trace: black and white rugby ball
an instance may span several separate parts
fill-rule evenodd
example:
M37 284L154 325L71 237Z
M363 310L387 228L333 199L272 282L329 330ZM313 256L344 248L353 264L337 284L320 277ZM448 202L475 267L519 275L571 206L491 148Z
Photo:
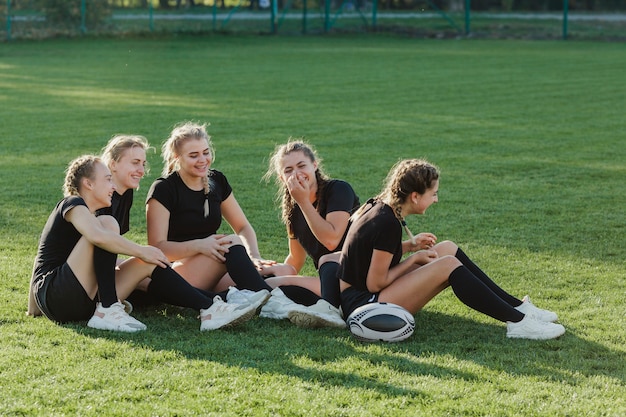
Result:
M369 342L381 341L390 342L396 342L404 340L411 336L414 332L415 324L414 318L412 314L401 306L390 303L378 302L364 305L354 310L348 317L347 322L349 328L353 336L360 341Z

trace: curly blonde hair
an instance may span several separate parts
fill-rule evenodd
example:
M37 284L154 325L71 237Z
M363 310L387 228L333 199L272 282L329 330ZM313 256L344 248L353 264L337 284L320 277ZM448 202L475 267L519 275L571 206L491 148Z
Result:
M269 168L263 178L268 182L273 175L278 188L276 201L281 205L281 218L291 234L291 219L294 208L296 204L291 196L285 183L281 180L282 166L282 159L293 152L301 152L313 163L317 162L317 168L315 173L317 184L316 198L319 199L330 179L324 172L321 164L321 160L312 146L304 141L303 138L297 139L292 139L291 136L286 144L277 145L269 161Z
M66 170L66 174L63 186L63 191L64 197L75 195L79 195L80 191L81 181L83 178L94 179L95 166L99 163L104 163L100 157L92 155L83 155L70 162Z

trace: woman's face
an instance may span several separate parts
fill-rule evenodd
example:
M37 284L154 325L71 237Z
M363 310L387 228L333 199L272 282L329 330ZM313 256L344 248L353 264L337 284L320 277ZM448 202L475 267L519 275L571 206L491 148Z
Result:
M432 187L426 190L424 194L412 193L412 199L414 195L416 200L416 209L415 214L424 214L429 207L433 204L438 202L438 195L439 181L435 180L432 185Z
M103 162L97 162L94 166L93 178L87 179L91 186L90 193L91 191L94 207L89 207L94 210L111 206L112 195L116 188L113 182L111 173L108 167Z
M315 173L317 168L317 162L314 162L301 151L294 151L284 156L281 160L280 173L281 181L284 183L291 177L295 176L299 183L308 183L311 188L316 185L316 177Z
M191 138L182 143L179 154L177 156L181 171L190 176L195 177L206 177L212 162L212 155L208 143L205 139Z
M110 167L117 193L123 194L127 189L138 189L140 181L145 176L146 156L146 152L142 147L134 146L134 147L126 149L123 153L119 161L111 161Z

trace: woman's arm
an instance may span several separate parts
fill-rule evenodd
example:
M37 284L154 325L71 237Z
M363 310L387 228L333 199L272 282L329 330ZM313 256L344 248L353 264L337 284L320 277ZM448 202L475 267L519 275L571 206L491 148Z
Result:
M350 216L349 212L339 211L332 212L327 214L325 219L319 214L313 205L307 200L303 205L299 205L307 223L312 232L318 241L330 251L338 250L338 246L348 226Z
M197 239L181 242L168 241L168 237L170 213L162 204L155 199L150 199L146 206L147 228L148 243L162 250L168 258L173 261L190 257L195 255L202 254L210 257L221 262L226 261L223 255L229 242L224 241L224 235L213 235L203 239Z
M86 206L76 206L65 214L65 219L73 225L79 233L93 245L112 253L132 256L140 259L145 262L157 265L163 267L169 266L169 262L161 250L151 246L142 246L123 237L116 232L103 226L102 222L91 213Z
M305 263L307 255L305 250L297 239L293 238L289 238L289 253L285 260L285 264L291 265L296 271L296 274L300 272Z
M425 251L420 251L413 254L395 266L390 268L391 262L393 258L393 253L375 249L374 248L367 277L367 287L369 291L374 293L379 292L386 288L398 278L415 269L417 265L421 266L426 264L438 257L436 252L431 250Z
M256 234L254 230L237 201L232 192L228 198L221 203L221 209L223 217L229 224L233 230L242 240L245 247L246 247L251 258L261 259Z

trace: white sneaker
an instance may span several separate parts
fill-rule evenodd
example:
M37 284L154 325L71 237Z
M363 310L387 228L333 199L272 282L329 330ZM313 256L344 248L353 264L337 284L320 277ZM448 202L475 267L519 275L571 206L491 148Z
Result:
M133 306L132 305L129 301L125 300L121 300L120 302L122 303L124 307L124 311L128 314L131 314L133 310Z
M229 327L237 325L249 320L255 315L256 307L252 305L233 304L229 304L223 301L220 296L215 296L212 304L209 308L200 310L200 315L201 323L200 330L202 331L218 329L224 327Z
M549 322L553 322L557 321L558 317L556 313L536 307L531 301L527 294L522 300L522 304L514 308L526 315L528 315L540 321Z
M100 302L98 302L94 314L88 322L87 326L96 329L129 332L134 332L146 330L146 325L128 315L125 311L124 305L120 302L117 302L105 309Z
M507 338L519 338L539 340L544 340L557 338L565 333L565 329L563 325L541 321L531 316L527 315L519 322L507 322Z
M264 289L257 292L245 289L241 290L231 286L227 294L226 299L227 303L231 304L248 305L253 305L255 309L255 314L258 314L260 312L261 308L267 301L270 297L270 292Z
M298 304L289 299L279 287L272 290L270 298L262 307L260 313L260 317L275 319L287 319L289 311L291 311L297 308Z
M288 317L290 321L300 327L313 328L326 327L345 328L346 324L341 315L340 310L329 303L326 300L320 299L317 303L311 306L306 306L297 304L297 307L288 313Z

